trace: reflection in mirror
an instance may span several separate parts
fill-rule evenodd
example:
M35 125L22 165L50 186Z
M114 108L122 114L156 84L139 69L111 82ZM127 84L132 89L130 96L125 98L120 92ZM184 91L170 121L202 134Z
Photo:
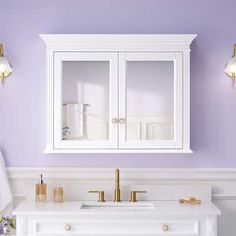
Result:
M109 62L93 61L65 61L63 64L63 116L62 122L63 122L62 136L63 140L109 140L109 66Z
M127 124L126 140L170 140L174 139L174 61L128 61L126 65L127 93Z

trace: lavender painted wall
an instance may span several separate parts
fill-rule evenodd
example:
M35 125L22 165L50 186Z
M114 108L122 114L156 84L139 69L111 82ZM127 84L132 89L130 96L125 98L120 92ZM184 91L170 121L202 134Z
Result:
M5 154L7 166L78 166L117 167L236 167L236 90L231 88L230 82L223 73L223 69L228 58L231 54L232 44L236 42L235 23L235 16L236 0L206 0L202 1L192 0L57 0L43 0L39 1L27 0L2 0L0 10L0 41L4 43L6 54L14 67L14 72L3 87L0 87L0 144ZM89 154L73 155L46 155L42 154L45 144L45 47L38 35L40 33L197 33L198 37L192 46L191 67L191 146L195 153L191 155L153 155L148 154L122 155Z

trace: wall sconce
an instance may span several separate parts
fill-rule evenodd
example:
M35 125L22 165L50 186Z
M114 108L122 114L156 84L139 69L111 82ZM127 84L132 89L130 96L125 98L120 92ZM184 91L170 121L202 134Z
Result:
M229 60L226 66L224 71L228 77L229 76L232 80L232 86L234 86L236 81L236 43L234 46L234 52L232 56Z
M13 70L10 65L7 59L4 55L3 44L0 44L0 78L2 82L2 84L4 83L4 79L9 76L12 72Z

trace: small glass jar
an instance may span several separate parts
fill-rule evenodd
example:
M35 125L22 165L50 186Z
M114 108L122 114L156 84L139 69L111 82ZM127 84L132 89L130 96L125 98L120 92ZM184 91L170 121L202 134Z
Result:
M53 200L55 203L59 202L63 202L64 198L64 192L62 187L58 185L57 184L53 191Z

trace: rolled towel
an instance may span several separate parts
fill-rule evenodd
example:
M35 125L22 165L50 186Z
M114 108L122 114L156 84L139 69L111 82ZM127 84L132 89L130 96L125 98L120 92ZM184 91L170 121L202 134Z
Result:
M8 180L7 174L3 157L1 150L0 151L0 213L4 215L11 215L12 201L13 200L11 191Z

